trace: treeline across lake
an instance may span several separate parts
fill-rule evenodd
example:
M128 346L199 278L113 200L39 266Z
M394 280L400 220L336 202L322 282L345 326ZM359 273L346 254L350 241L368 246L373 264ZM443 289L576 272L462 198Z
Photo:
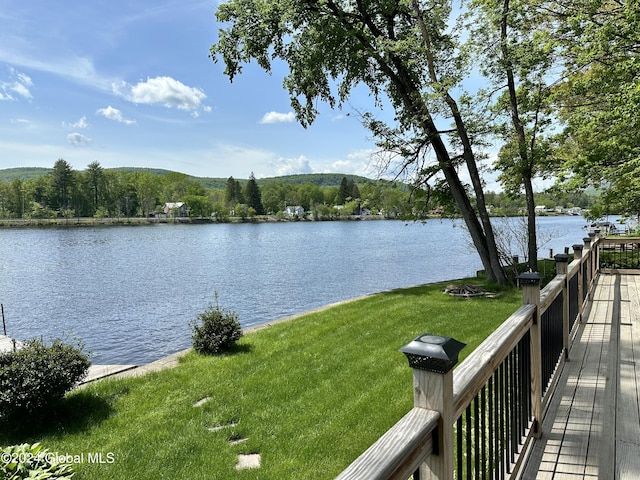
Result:
M333 219L356 215L375 215L387 218L425 218L433 214L456 215L455 210L449 208L446 196L434 195L401 182L338 174L313 174L257 179L251 174L248 179L194 177L181 173L166 170L135 168L104 169L98 162L91 162L84 170L76 170L65 160L59 158L51 169L38 168L0 169L0 217L7 219L36 219L85 217L106 218L175 216L204 217L224 220L230 217L252 217L262 215L293 218ZM497 215L516 215L524 203L524 199L490 191L486 197ZM541 204L551 207L555 205L589 207L592 197L582 194L562 194L542 193L537 195Z
M385 180L374 180L359 176L336 174L314 174L258 179L251 174L249 179L195 177L173 171L127 167L112 169L103 168L98 162L90 163L84 170L76 170L65 160L59 159L51 169L38 168L0 169L0 217L9 219L20 218L31 219L84 217L107 218L170 216L213 217L223 220L231 216L247 217L259 215L282 216L312 216L318 219L327 219L356 214L373 214L397 218L423 215L427 202L417 200L410 187L404 183Z

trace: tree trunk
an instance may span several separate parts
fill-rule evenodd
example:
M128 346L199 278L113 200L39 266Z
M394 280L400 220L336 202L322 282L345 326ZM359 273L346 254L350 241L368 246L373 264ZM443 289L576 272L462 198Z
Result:
M504 0L501 21L501 50L505 67L510 103L512 124L517 136L520 170L525 191L527 210L527 238L528 264L531 271L537 272L537 242L535 208L535 201L532 184L533 168L534 161L533 157L534 153L533 147L535 135L532 139L531 151L528 153L525 130L519 115L518 103L513 68L510 58L508 46L508 27L507 22L510 6L510 0Z
M455 122L457 132L463 146L463 156L469 173L476 197L476 206L480 221L476 215L466 193L463 188L456 171L451 165L451 160L448 152L443 144L441 153L432 141L441 165L448 165L451 171L447 172L442 168L444 174L460 209L475 246L480 255L487 275L490 280L502 284L508 283L502 267L493 230L486 206L483 188L471 142L465 125L456 102L447 90L442 89L441 93L451 112ZM425 46L429 73L433 85L439 85L439 81L436 71L432 51L431 39L417 0L412 0L412 5ZM461 192L454 191L459 187L455 184L460 183ZM435 124L432 129L436 131Z
M528 239L527 243L528 249L528 265L531 271L538 271L537 260L537 242L536 221L535 202L532 183L530 176L523 176L523 181L525 192L528 219L527 220Z
M489 281L502 284L506 283L506 278L502 269L499 264L497 270L495 264L491 259L498 255L491 255L490 249L487 243L485 234L472 206L461 182L454 168L450 166L442 168L443 173L458 207L462 215L475 247L479 255Z
M488 243L486 234L481 225L455 168L452 163L449 153L436 128L435 124L425 106L423 106L422 120L421 125L424 131L428 134L445 178L458 207L462 215L475 247L479 255L489 281L505 284L507 280L499 261L494 261L499 258L494 240L493 247Z
M459 111L457 104L453 98L447 93L446 96L446 101L449 106L455 120L457 132L462 142L464 150L463 156L470 176L476 197L476 205L479 217L483 227L492 271L496 274L496 281L501 284L505 284L507 280L501 265L499 254L492 225L489 214L487 210L482 182L473 151L471 142L468 136L466 127Z

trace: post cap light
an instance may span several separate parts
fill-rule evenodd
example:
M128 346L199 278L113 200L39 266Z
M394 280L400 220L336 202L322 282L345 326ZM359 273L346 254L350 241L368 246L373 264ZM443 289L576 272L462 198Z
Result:
M584 246L581 244L576 244L572 245L572 247L574 250L581 250L579 251L583 250Z
M528 286L533 286L540 285L541 281L540 275L536 272L527 272L520 274L517 278L517 282L519 287Z
M452 338L424 333L399 350L406 355L411 368L445 374L454 367L458 360L459 352L467 345Z
M565 263L569 261L569 256L570 255L562 253L564 254L556 254L554 258L556 262L561 263Z

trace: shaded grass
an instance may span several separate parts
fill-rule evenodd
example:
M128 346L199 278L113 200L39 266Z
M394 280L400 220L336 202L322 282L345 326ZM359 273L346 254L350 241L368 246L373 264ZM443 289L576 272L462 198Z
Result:
M338 306L244 336L233 354L209 357L190 352L176 368L136 378L100 381L68 396L75 408L67 423L53 422L38 431L12 435L0 432L0 443L41 441L47 449L64 454L113 453L113 464L77 464L77 479L146 478L227 479L332 479L412 407L412 372L398 349L423 332L446 335L468 344L460 356L464 358L522 303L518 290L486 286L499 294L498 298L459 299L441 293L448 282L387 292ZM263 466L258 470L234 470L238 453L261 453ZM247 438L242 444L231 445L229 439ZM210 399L200 406L192 406L204 397Z

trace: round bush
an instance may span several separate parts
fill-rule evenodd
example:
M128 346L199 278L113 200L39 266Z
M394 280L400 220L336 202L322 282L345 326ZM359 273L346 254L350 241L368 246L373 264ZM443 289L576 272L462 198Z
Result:
M209 308L204 312L198 315L197 319L191 324L193 331L193 347L197 352L207 354L215 354L230 349L242 336L242 330L236 312L227 312L216 305Z
M22 348L14 352L0 353L0 420L27 417L36 418L46 413L48 409L63 399L66 393L86 375L90 364L88 356L82 352L82 347L67 344L56 338L49 347L42 340L35 339L26 342Z

